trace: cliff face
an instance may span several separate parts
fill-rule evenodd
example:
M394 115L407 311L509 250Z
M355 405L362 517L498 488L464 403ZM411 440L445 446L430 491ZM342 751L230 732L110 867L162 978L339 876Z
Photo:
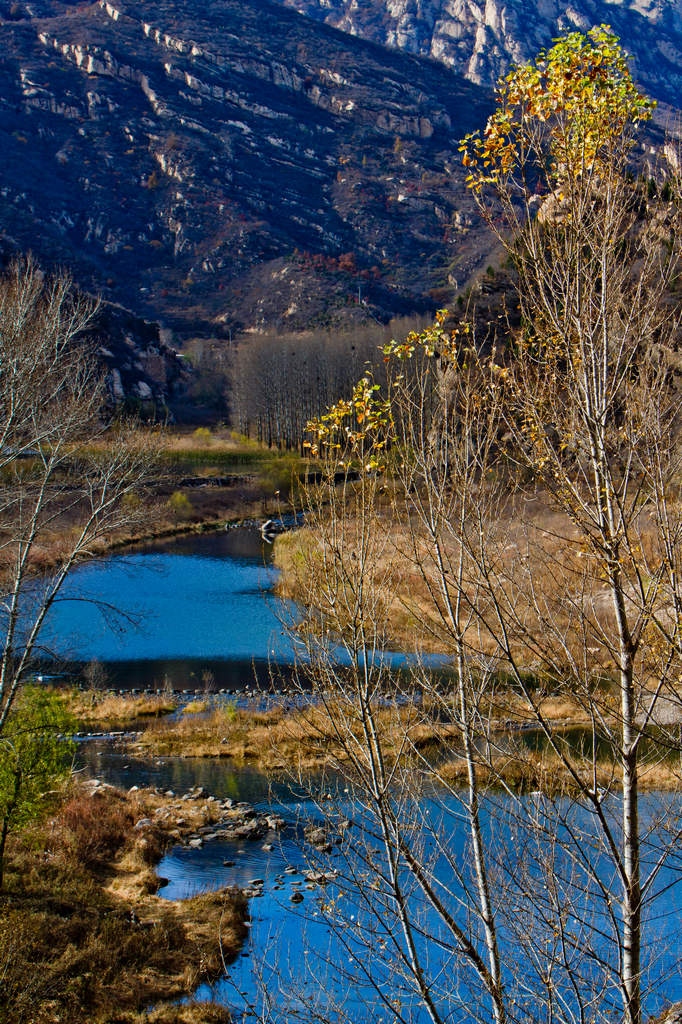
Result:
M379 48L267 2L174 0L115 0L74 6L57 0L0 1L3 60L0 69L0 231L12 248L31 251L48 266L67 265L80 285L187 335L273 326L288 328L432 308L450 294L453 281L463 281L490 244L486 231L475 216L457 149L459 138L482 123L491 107L490 94L435 62Z
M126 310L108 303L102 303L87 337L104 371L109 400L112 406L126 405L130 409L155 418L164 418L172 414L174 401L183 391L189 377L189 370L184 360L164 339L164 333L158 326L133 315Z
M651 95L676 107L680 105L680 88L682 84L682 4L677 0L626 0L616 3L599 0L574 0L569 5L553 0L282 0L290 7L355 35L415 54L432 56L475 82L492 87L510 64L529 60L557 36L572 30L584 31L595 25L605 23L611 26L634 58L634 74Z

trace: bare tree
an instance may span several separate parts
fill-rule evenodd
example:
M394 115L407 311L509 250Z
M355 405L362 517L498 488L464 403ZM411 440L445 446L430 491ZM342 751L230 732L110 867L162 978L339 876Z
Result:
M40 634L47 615L72 568L95 553L99 542L145 514L135 493L150 462L144 444L131 444L124 425L109 425L104 418L105 392L99 368L83 334L92 325L98 302L75 292L67 275L47 279L31 260L13 266L0 283L0 559L2 652L0 656L0 732L5 722L18 689L29 673L40 650Z
M522 324L505 353L483 348L466 322L450 329L443 314L431 328L388 346L389 392L381 395L369 377L311 427L311 449L326 465L324 481L306 492L309 520L295 589L306 612L294 629L305 650L298 677L316 701L303 713L324 738L349 795L341 805L319 804L331 827L350 814L356 827L343 830L344 868L335 882L347 901L329 901L328 921L368 995L389 1019L597 1022L615 1019L640 1024L644 1010L656 1008L675 958L665 960L661 897L671 887L680 827L675 804L643 796L642 785L679 784L681 626L678 403L662 352L678 326L669 287L679 272L672 210L646 206L629 172L634 127L650 108L632 84L622 52L606 29L573 35L502 83L499 112L467 152L473 185L492 222L503 209L509 230L499 234L516 267ZM416 664L397 677L387 658L395 634L411 637ZM428 650L442 652L453 665L452 683L440 681L422 664ZM496 190L496 210L485 207L485 189Z
M679 663L679 509L669 496L677 464L677 405L661 354L677 327L679 316L666 299L680 270L674 225L661 209L642 215L643 196L628 174L636 124L650 116L651 104L637 92L615 38L603 27L586 37L570 36L537 64L536 74L511 76L501 89L499 110L486 135L471 142L472 184L486 213L485 186L492 186L513 234L501 238L517 268L524 333L504 384L510 399L507 422L516 459L546 491L550 505L574 526L573 543L583 547L585 565L560 603L534 596L535 610L544 627L543 643L532 642L543 668L558 679L563 671L588 699L597 664L614 666L617 682L617 725L605 726L622 783L621 835L606 820L594 780L590 798L621 880L620 984L626 1021L636 1024L641 1020L641 954L643 899L638 796L644 738L665 692L676 701ZM494 599L504 652L519 684L523 676L503 625L511 621L522 638L527 631L521 617L514 614L513 586L501 586ZM531 179L540 195L540 215L529 219ZM596 609L596 591L600 583L611 604L609 616ZM604 708L589 704L604 722ZM566 579L566 561L555 571Z
M329 432L315 450L327 458L324 483L308 489L306 506L312 535L308 558L301 566L306 618L296 625L296 636L306 644L306 657L298 668L302 687L316 696L309 728L322 707L333 741L330 752L333 770L341 772L353 799L355 827L346 847L346 904L356 909L358 888L368 904L353 926L335 904L330 922L337 930L378 1006L392 1008L396 1019L407 1019L416 1006L397 1014L396 971L412 1003L419 1003L434 1023L467 1005L475 1018L507 1020L501 962L474 754L475 731L472 695L484 693L490 680L489 667L463 639L473 612L463 606L467 553L460 543L454 563L443 532L468 521L475 507L484 515L478 483L491 464L499 409L483 407L478 369L473 362L458 404L460 444L447 444L447 494L435 485L433 473L443 469L428 438L433 424L433 368L426 359L416 373L400 374L392 382L389 403L380 399L368 377L356 388L351 403L342 403L317 433ZM397 675L389 657L396 623L396 593L402 594L411 571L426 580L433 617L413 616L416 663ZM454 661L455 690L444 696L420 662L423 647L434 643ZM464 789L448 780L431 759L429 745L463 754L468 770ZM471 872L458 862L448 830L456 820L465 822L463 844L471 858ZM380 471L398 452L393 476L403 484L391 502ZM448 961L466 976L466 997L453 986ZM441 876L436 864L443 858L449 878ZM425 547L417 523L427 526ZM439 967L434 971L432 961L437 948ZM366 469L356 480L358 463Z
M244 339L239 344L233 356L231 401L232 421L241 433L252 434L260 441L289 450L301 447L307 421L322 414L337 398L350 390L367 368L379 379L383 378L382 346L390 340L392 330L398 332L409 329L404 322L395 322L387 327L377 325L341 332L327 330L296 335L280 334Z

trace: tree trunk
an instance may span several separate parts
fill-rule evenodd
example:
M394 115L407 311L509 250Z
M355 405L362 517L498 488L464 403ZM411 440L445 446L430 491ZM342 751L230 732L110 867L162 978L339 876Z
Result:
M640 847L638 812L638 752L633 733L632 696L632 673L627 671L621 673L623 716L623 857L625 876L623 907L623 988L626 1024L641 1024L641 912Z
M6 842L9 825L9 813L4 817L2 831L0 835L0 892L3 892L4 874L4 858Z

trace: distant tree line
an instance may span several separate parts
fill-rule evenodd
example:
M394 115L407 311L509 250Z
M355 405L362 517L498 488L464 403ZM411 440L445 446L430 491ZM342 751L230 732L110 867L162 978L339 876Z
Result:
M401 319L392 321L387 325L365 325L347 332L313 331L302 334L266 334L241 340L234 354L232 368L231 412L232 424L239 432L268 445L288 450L302 449L303 434L308 421L321 415L340 395L349 393L359 378L368 370L380 384L386 377L382 348L392 337L402 337L412 329L420 329L422 320Z

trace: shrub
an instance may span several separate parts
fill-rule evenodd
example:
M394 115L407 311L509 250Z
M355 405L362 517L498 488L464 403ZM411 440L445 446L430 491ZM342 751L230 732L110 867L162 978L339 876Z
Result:
M121 502L121 506L127 510L132 511L140 509L142 505L142 500L138 494L132 491L130 491L123 495Z
M75 721L67 711L63 700L54 693L33 685L25 685L12 708L0 739L0 891L3 884L4 855L7 837L11 830L24 826L39 817L44 810L57 783L69 774L73 747L64 737L74 731Z
M80 791L64 804L55 823L59 842L83 866L91 868L111 859L124 844L133 823L133 815L119 795L107 792L90 796Z
M168 501L168 505L178 518L186 518L192 514L192 506L190 501L186 495L180 491L175 491L170 497Z
M210 429L206 427L198 427L193 433L193 439L200 444L210 444L212 437Z

